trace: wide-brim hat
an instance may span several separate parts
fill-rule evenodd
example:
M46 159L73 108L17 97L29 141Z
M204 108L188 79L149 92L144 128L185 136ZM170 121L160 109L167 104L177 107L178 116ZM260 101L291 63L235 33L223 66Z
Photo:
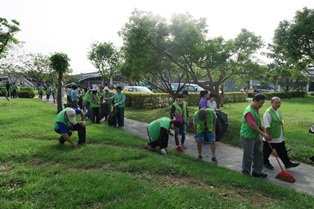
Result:
M99 89L97 85L93 85L92 91L97 91Z

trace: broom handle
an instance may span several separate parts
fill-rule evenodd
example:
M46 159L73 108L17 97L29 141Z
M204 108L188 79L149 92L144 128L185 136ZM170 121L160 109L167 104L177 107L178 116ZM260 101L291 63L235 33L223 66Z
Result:
M272 147L270 142L268 142L270 141L266 139L266 140L272 151L272 152L276 159L282 171L284 171L282 166L278 159L277 155L274 151L273 147Z

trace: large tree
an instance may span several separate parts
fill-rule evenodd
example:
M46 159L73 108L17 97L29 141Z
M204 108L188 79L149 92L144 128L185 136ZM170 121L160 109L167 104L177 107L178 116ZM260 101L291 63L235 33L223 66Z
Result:
M61 94L61 88L63 76L63 74L67 72L69 68L70 64L69 63L70 60L66 54L62 53L54 53L50 58L50 64L51 68L55 70L58 74L58 85L57 104L57 113L61 112L62 110L62 103L63 105Z
M308 67L309 64L314 62L314 9L303 8L305 9L296 12L294 19L290 21L286 20L281 21L275 32L273 40L273 45L277 46L273 52L275 53L280 52L278 53L285 52L285 59L289 59L295 62L293 63L300 65L301 63L303 67Z
M42 82L44 81L48 74L50 74L51 69L50 66L50 57L39 53L37 54L33 53L29 53L23 63L24 69L23 71L26 76L36 81L37 85L37 86Z
M96 42L91 45L91 49L88 53L88 58L101 75L102 79L106 82L110 82L112 77L118 73L120 69L120 62L121 64L120 54L118 50L114 45L113 43L109 42L99 43L101 42Z
M129 20L120 33L124 41L123 49L126 57L125 60L128 65L129 75L144 77L148 75L153 76L157 71L161 72L165 69L169 70L175 64L178 74L184 76L178 77L185 79L183 83L191 77L194 82L218 95L219 87L229 78L244 71L249 71L257 67L254 61L253 56L259 48L263 45L260 37L244 29L241 32L236 38L226 41L221 37L210 39L207 38L207 26L205 18L195 19L190 14L177 14L172 17L169 22L166 19L159 16L154 16L152 13L142 12L135 10ZM218 97L218 105L220 100Z
M0 59L2 58L4 53L9 47L10 43L14 43L16 44L18 43L18 39L13 36L17 35L15 34L20 31L19 26L19 22L15 20L8 21L7 19L3 18L0 17Z

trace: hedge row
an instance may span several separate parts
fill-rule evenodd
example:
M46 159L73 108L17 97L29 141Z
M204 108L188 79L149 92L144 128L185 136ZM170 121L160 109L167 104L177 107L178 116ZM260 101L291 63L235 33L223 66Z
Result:
M284 92L276 92L272 93L268 92L267 93L263 93L266 97L266 99L270 100L271 98L276 96L277 97L282 98L280 99L287 98L301 97L305 97L307 96L307 92L305 91L290 91L286 93Z
M151 94L131 92L124 92L127 98L126 101L126 106L128 107L143 108L151 109L169 107L174 101L170 94L164 93L159 93ZM246 101L247 96L245 93L241 92L235 92L231 93L225 93L224 96L224 103L226 103L241 102ZM200 96L199 92L195 93L190 92L186 99L184 100L191 106L198 106L200 98Z
M18 92L17 95L20 98L31 98L35 97L35 93L34 92L33 87L20 87ZM1 91L2 93L1 97L2 96L7 95L7 92L5 87L1 87Z

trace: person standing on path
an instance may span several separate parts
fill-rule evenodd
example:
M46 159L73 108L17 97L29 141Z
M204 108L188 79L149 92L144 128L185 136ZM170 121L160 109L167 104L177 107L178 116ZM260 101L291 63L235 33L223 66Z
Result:
M48 83L45 90L46 96L46 101L48 102L50 98L51 93L51 89L49 84Z
M11 86L8 80L6 84L7 97L9 98L10 94L10 88Z
M197 144L198 154L198 158L200 159L204 158L202 157L202 153L203 141L204 135L206 135L208 140L209 140L211 147L212 162L217 164L218 162L216 156L215 158L216 146L215 142L216 140L215 134L216 120L213 110L209 108L202 108L194 113L193 123L194 131L194 137Z
M256 94L253 98L253 100L251 104L247 106L243 113L242 119L242 123L240 131L240 136L243 147L242 172L245 175L261 178L266 178L267 174L263 173L263 158L262 143L260 138L260 134L269 141L269 135L265 133L264 134L259 113L259 109L263 106L266 98L264 94ZM251 174L252 166L253 162L253 170Z
M72 134L72 131L78 131L78 136L79 138L78 145L85 145L86 141L86 130L85 126L84 115L82 111L78 109L74 109L69 107L64 109L58 114L54 124L54 130L59 134L61 134L59 141L60 144L64 144L65 141L68 141L73 147L77 146L71 138L70 138ZM76 122L76 115L80 115L82 121L79 123Z
M42 100L43 95L44 93L42 84L40 84L38 88L38 98Z
M74 108L78 108L79 94L78 96L77 89L77 85L73 83L72 86L72 90L70 92L70 96L72 104L73 109Z
M180 122L177 120L170 120L172 119L166 117L162 117L162 118L155 120L148 125L147 130L148 136L150 141L145 147L145 149L147 149L151 151L154 151L157 146L159 145L161 154L167 154L166 147L167 149L170 130L171 129L175 130L180 126Z
M174 137L175 139L176 149L180 152L185 152L182 150L187 148L186 147L184 144L186 136L186 124L189 122L187 121L188 115L187 104L184 100L183 94L178 94L175 102L174 102L170 111L170 117L171 119L180 121L180 126L175 131ZM180 133L181 137L181 144L180 146L178 134L179 135Z
M276 152L284 164L286 169L299 166L301 164L291 162L288 156L288 153L285 144L284 134L283 130L284 130L283 126L284 122L283 120L283 116L280 110L279 109L281 105L281 101L279 97L273 97L271 100L271 106L266 111L263 118L264 118L264 125L266 132L267 133L269 137L269 141ZM269 159L269 157L272 151L268 143L264 137L263 148L263 153L264 167L268 168L269 169L273 169L274 167L270 164Z

